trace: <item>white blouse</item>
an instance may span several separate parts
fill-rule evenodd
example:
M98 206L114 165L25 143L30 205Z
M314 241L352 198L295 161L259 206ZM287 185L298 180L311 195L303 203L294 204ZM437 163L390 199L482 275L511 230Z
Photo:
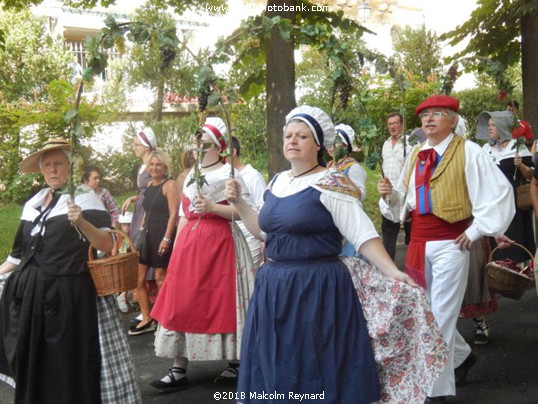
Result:
M208 184L204 184L200 191L202 195L212 203L218 203L226 200L224 194L225 182L231 178L231 167L229 163L227 163L216 170L203 173ZM195 183L189 184L194 174L194 167L189 173L186 178L183 185L183 195L192 201L196 198L199 192ZM242 197L251 205L248 189L237 169L234 173L236 180L240 183ZM182 202L179 211L179 215L184 217ZM192 203L189 208L190 211L194 211L195 209Z

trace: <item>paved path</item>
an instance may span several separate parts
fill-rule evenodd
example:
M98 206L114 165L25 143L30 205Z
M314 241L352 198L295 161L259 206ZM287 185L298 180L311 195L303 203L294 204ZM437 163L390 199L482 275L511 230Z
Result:
M449 399L450 403L489 404L538 404L538 298L535 289L529 289L519 302L500 297L500 312L489 317L491 335L490 344L474 348L479 359L469 375L469 384L458 389L456 397ZM170 361L155 357L153 353L153 335L148 334L129 338L136 366L144 404L192 404L233 403L234 400L214 400L214 394L233 394L235 385L224 386L215 384L213 380L226 366L226 361L212 362L194 362L189 365L189 379L192 385L188 390L162 393L148 385L150 381L165 374L170 366ZM474 327L472 320L459 320L459 328L465 338L472 342ZM12 389L0 382L0 404L13 403ZM405 253L405 246L398 245L397 262L401 265L402 258ZM127 327L127 323L132 314L123 316Z

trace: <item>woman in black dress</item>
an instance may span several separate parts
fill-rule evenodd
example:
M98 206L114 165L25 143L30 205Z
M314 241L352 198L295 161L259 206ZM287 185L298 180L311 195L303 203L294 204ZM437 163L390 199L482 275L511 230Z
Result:
M179 204L179 196L175 182L169 178L171 167L171 157L165 152L157 148L148 154L146 162L146 169L152 177L148 185L143 202L144 216L143 223L147 230L148 256L140 259L138 271L138 281L136 292L142 315L141 322L132 326L129 330L129 335L138 335L155 331L156 323L150 316L150 302L145 283L149 267L153 267L156 283L159 290L163 283L171 252L177 224Z
M511 132L511 127L514 121L512 114L508 111L494 111L492 112L482 112L479 117L476 138L489 140L483 147L484 152L495 162L499 170L491 175L505 176L511 184L514 190L514 197L518 186L533 178L534 167L533 158L525 145L520 145L517 139L512 139ZM516 212L505 235L533 253L536 249L532 219L532 209L522 210L516 206ZM519 263L525 263L531 258L524 250L517 246L513 246L494 253L494 260L509 258ZM494 239L490 239L493 249L496 244Z
M144 215L144 210L142 206L149 181L151 181L151 177L146 168L145 162L150 153L157 148L157 140L153 130L149 127L145 127L142 131L138 132L133 138L132 148L135 156L143 162L138 170L137 181L137 194L125 200L121 208L121 215L129 210L130 206L134 203L133 213L129 237L134 238L141 226ZM149 296L148 289L152 289L154 278L152 268L146 272L148 272L145 296ZM137 324L141 321L143 317L141 313L132 321ZM135 297L138 302L138 296L135 296Z
M112 342L110 333L122 337L117 312L109 311L108 306L104 298L97 298L95 288L86 265L90 242L99 251L110 251L113 246L112 236L103 230L110 226L110 218L97 194L89 187L82 185L77 189L73 203L64 189L70 174L69 150L71 145L63 139L49 140L42 148L22 161L20 169L23 173L42 172L48 187L40 191L25 204L10 256L0 267L0 273L12 272L3 291L0 306L0 378L15 387L15 403L30 403L140 403L139 388L125 385L135 379L132 360L125 339Z

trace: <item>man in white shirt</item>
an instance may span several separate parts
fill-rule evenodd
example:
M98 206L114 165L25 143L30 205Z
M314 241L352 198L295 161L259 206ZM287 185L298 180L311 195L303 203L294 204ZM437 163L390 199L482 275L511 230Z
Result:
M390 136L384 143L382 149L382 157L383 161L382 166L385 177L395 184L402 170L406 157L412 149L409 145L404 146L401 138L403 131L403 116L397 112L391 112L387 118L387 126ZM382 224L381 222L383 244L387 252L392 259L395 259L397 239L401 225L398 217L393 221L382 214ZM407 245L410 237L410 221L404 221L405 239Z
M250 196L250 204L257 210L259 210L263 204L263 195L267 186L263 175L249 164L242 164L240 155L241 147L239 140L233 135L231 139L233 158L233 165L235 169L239 171L248 189L248 192ZM260 266L262 258L262 246L260 241L249 233L242 221L238 221L237 223L241 229L248 243L251 253L254 265L256 269Z
M413 230L406 257L405 270L425 291L450 352L446 367L430 391L426 403L445 401L445 396L455 395L455 386L465 384L469 369L478 360L455 327L466 288L469 266L469 249L472 243L483 236L495 236L501 248L507 246L510 240L503 236L515 212L513 189L505 177L492 174L497 168L477 144L454 135L453 130L457 122L458 100L449 96L431 96L418 106L415 112L421 117L422 125L428 140L408 156L395 188L387 178L382 178L378 184L383 212L393 220L397 219L389 205L395 203L401 205L400 219L411 216Z

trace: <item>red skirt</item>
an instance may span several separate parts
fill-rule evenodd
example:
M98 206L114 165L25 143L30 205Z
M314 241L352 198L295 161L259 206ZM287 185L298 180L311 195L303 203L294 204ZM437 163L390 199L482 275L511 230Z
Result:
M236 261L234 244L230 221L212 214L199 215L189 211L184 198L183 202L187 215L188 223L181 231L175 243L170 260L165 279L152 311L151 316L167 329L180 332L203 334L236 333Z

